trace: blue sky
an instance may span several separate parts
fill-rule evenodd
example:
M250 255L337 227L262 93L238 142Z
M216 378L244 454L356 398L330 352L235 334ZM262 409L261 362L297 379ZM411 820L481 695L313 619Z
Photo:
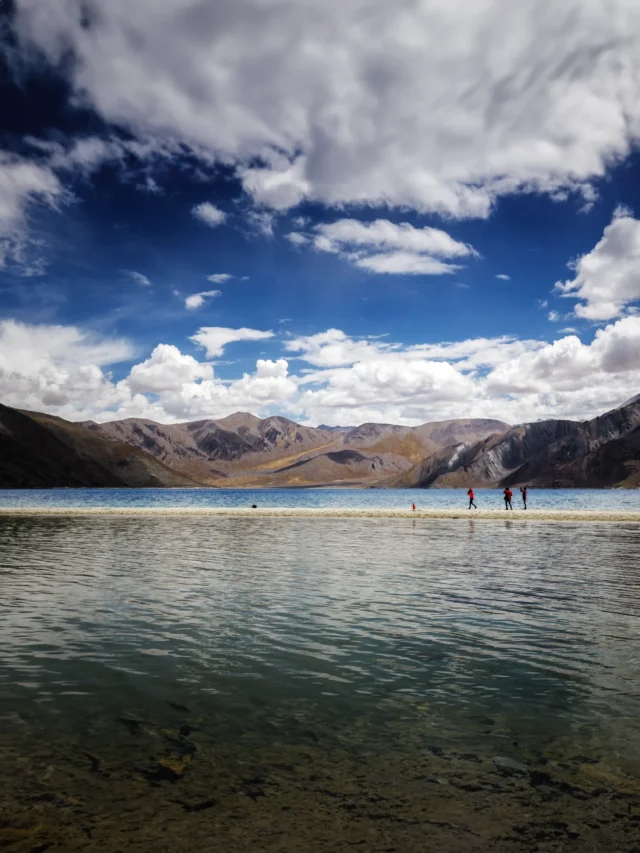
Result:
M555 8L532 0L514 6L502 0L376 3L330 0L320 8L292 0L270 7L255 0L159 3L115 0L105 9L93 3L17 0L3 5L0 140L0 401L72 419L142 416L165 422L221 417L240 409L263 415L279 413L307 423L352 424L372 420L411 424L453 417L499 417L514 423L546 417L587 418L640 392L640 101L632 82L640 71L640 11L618 0L611 15L595 0L567 0Z

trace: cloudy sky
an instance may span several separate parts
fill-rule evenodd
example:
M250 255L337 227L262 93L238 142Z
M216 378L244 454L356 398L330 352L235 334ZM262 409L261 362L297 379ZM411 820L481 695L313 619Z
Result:
M221 417L238 410L289 416L307 424L355 424L370 420L410 424L451 417L494 416L514 423L548 417L588 418L640 393L640 4L630 0L322 0L3 0L0 14L0 402L79 420L140 416L164 422Z

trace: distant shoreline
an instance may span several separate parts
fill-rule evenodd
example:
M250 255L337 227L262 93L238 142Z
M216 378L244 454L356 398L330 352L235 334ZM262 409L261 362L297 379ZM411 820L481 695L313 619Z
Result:
M427 520L454 519L505 521L561 521L630 523L640 524L640 511L560 510L516 510L508 512L502 509L483 510L451 509L442 508L415 510L384 508L359 509L337 508L258 508L180 507L1 507L0 517L94 517L99 516L112 517L200 517L243 518L321 518L330 519L353 518L377 518Z

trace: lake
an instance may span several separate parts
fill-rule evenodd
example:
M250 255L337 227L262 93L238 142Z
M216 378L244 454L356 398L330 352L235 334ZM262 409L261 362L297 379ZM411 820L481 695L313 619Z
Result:
M640 821L640 525L466 520L147 517L22 517L0 518L0 844L10 851L79 850L344 851L384 851L639 850ZM91 505L166 505L173 500L246 502L284 506L292 492L136 491L82 491ZM411 501L416 493L309 490L303 499L368 507L367 501ZM637 501L637 492L570 492L571 500ZM78 492L20 492L25 502L79 502ZM459 493L419 492L420 502L465 499ZM562 494L539 491L531 501L562 500Z
M321 489L171 489L161 488L156 489L94 489L0 490L0 507L53 507L182 508L233 508L250 507L253 503L262 508L346 508L369 509L386 508L409 509L414 501L419 508L449 509L469 506L465 489ZM528 504L531 509L551 510L566 509L571 510L640 511L640 489L619 490L577 489L538 489L529 491ZM476 504L481 509L503 509L502 491L498 489L476 489ZM516 488L513 501L515 509L521 507L520 496Z

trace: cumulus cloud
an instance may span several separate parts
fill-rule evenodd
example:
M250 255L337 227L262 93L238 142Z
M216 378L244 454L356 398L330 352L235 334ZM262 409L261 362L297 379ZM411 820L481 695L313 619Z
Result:
M433 227L416 228L408 223L396 223L380 219L370 222L364 222L353 219L342 219L335 222L316 225L314 244L316 249L341 255L356 266L377 273L438 275L451 273L459 269L458 265L443 262L440 258L458 258L477 254L471 246L457 241L444 231Z
M302 336L286 341L283 345L288 352L300 353L304 361L319 368L335 367L354 363L375 356L381 352L388 352L399 349L398 345L386 344L382 342L375 342L365 339L353 339L340 329L330 329L325 332L309 336Z
M217 274L213 274L207 277L207 280L213 283L217 284L221 284L225 283L233 278L233 276L229 274L223 273L219 273Z
M587 418L620 404L640 383L640 317L629 317L596 332L592 343L584 344L574 335L549 343L504 337L491 339L482 338L438 344L425 344L408 347L380 341L351 338L339 329L291 340L284 346L318 369L304 374L300 381L301 394L296 402L311 423L356 423L369 420L409 424L459 417L496 417L514 423L548 417Z
M497 279L505 281L509 281L510 280L510 276L506 274L497 274L496 277Z
M206 350L207 357L214 358L222 356L225 347L235 342L265 340L275 337L272 331L263 331L247 328L236 329L225 327L202 327L191 337L192 341Z
M136 271L127 270L126 273L134 282L141 286L147 287L151 286L151 282L147 276Z
M8 321L0 322L0 397L8 405L55 413L72 420L147 417L165 422L223 416L242 409L260 414L283 412L310 424L379 421L406 424L459 417L497 417L513 423L549 417L588 418L616 406L634 395L640 387L640 316L628 316L596 331L588 343L571 334L548 343L507 337L485 338L407 346L377 338L354 338L337 329L283 341L289 359L277 354L283 342L272 341L273 357L257 359L255 370L229 380L217 378L213 365L172 345L159 343L148 357L134 363L126 377L115 382L108 368L115 363L134 360L135 353L128 341L103 339L72 326L37 326ZM215 359L233 342L270 340L274 333L260 330L203 327L190 339ZM292 376L289 369L293 357L299 368Z
M73 326L23 324L12 320L0 321L0 399L7 405L28 409L53 411L64 416L73 417L77 412L89 410L94 411L120 403L125 397L111 381L104 368L133 358L134 350L130 343L121 339L99 339L90 333Z
M571 280L556 283L556 290L564 296L580 300L575 309L576 316L591 320L607 320L620 316L629 305L640 300L640 221L634 218L628 209L621 207L615 211L612 221L605 229L602 238L591 252L581 257L570 265L575 271L575 277Z
M144 393L159 394L163 392L179 390L183 385L205 380L212 380L214 376L213 366L201 363L191 356L183 354L175 345L158 344L153 351L150 357L132 368L128 378L128 386L135 393Z
M277 210L284 210L296 206L310 193L311 185L304 175L306 160L302 156L290 163L284 158L279 167L275 163L269 168L254 168L240 169L239 174L245 189L253 198L256 203L270 207Z
M220 226L226 220L226 214L214 205L208 202L203 202L193 207L192 213L196 218L213 228Z
M221 291L217 290L212 290L208 291L205 291L190 295L185 300L185 307L190 310L194 310L201 307L204 303L206 299L216 297L221 295Z
M627 155L640 133L640 108L636 84L640 51L640 6L623 0L566 0L562 5L512 0L393 2L327 0L313 7L291 0L266 8L261 0L212 1L188 0L173 5L115 0L101 6L16 0L16 28L23 45L35 45L44 57L64 68L78 97L95 108L106 121L128 129L139 138L158 137L176 140L234 168L257 203L282 210L306 199L331 204L391 205L456 217L486 217L497 197L517 191L542 191L558 199L577 191L587 205L593 202L592 179L602 176L609 164Z

